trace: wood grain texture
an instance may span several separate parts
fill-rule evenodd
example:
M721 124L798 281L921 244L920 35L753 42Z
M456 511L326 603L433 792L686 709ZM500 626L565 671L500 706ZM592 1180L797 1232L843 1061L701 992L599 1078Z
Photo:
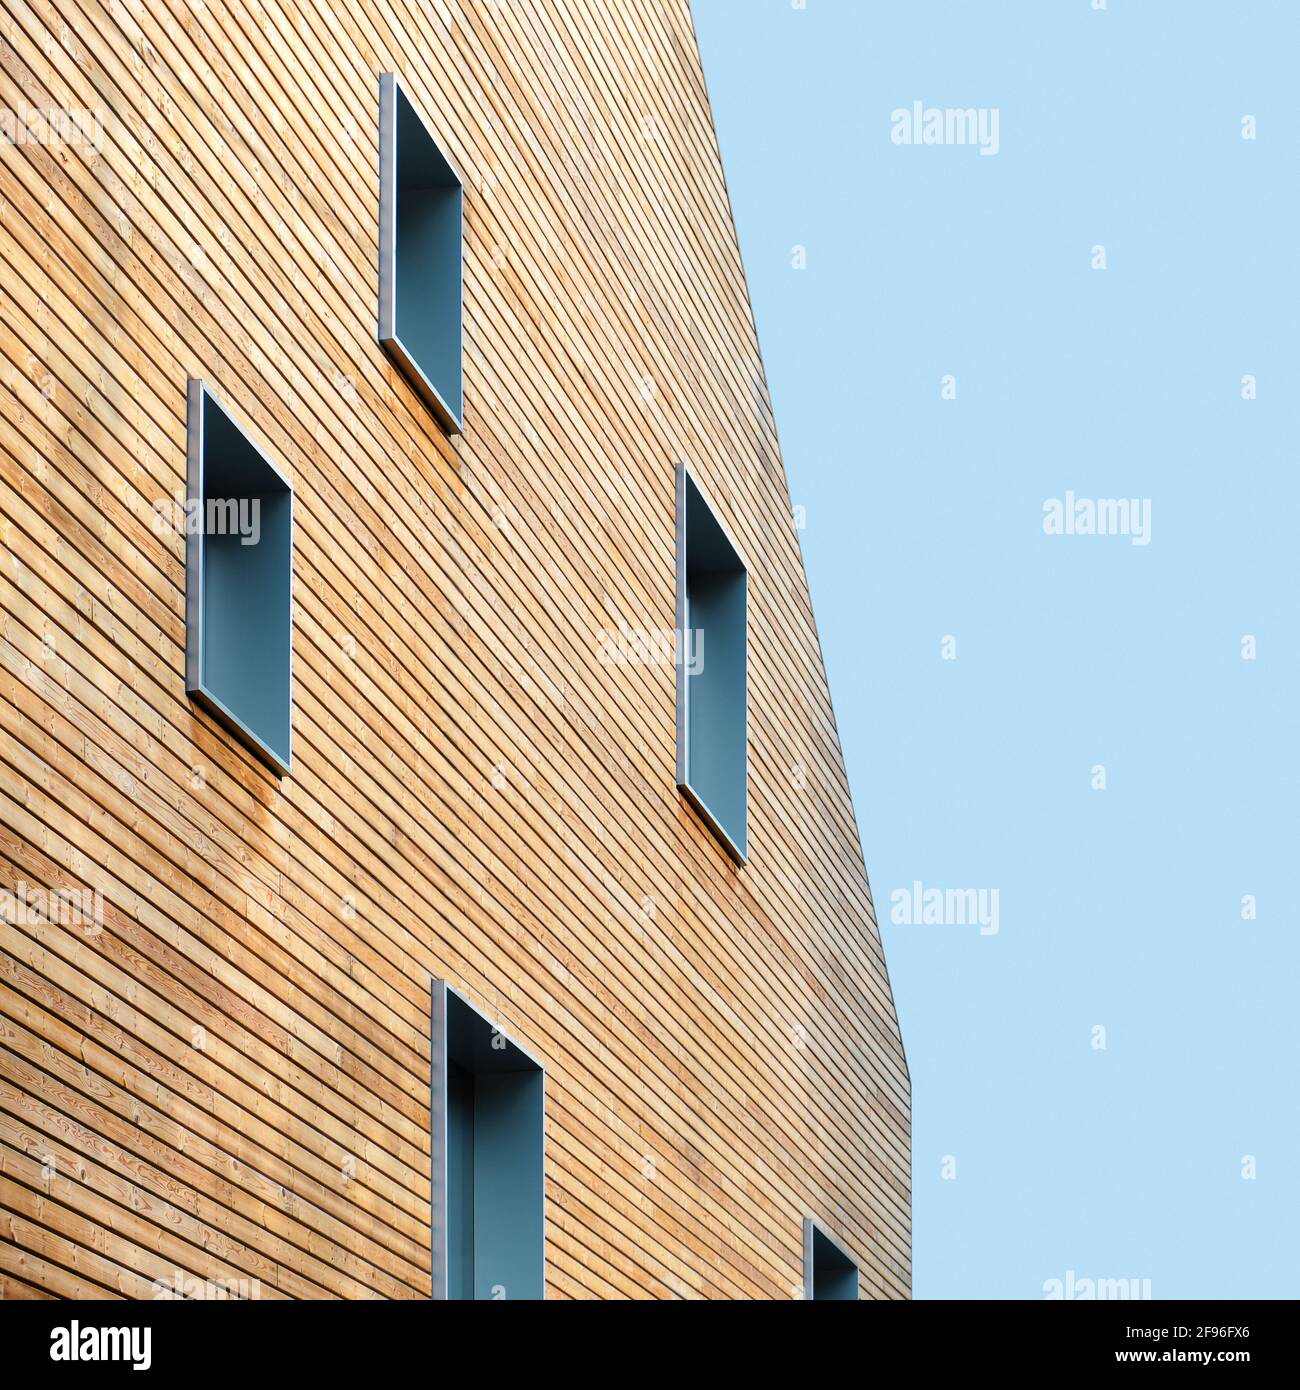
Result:
M429 1294L429 979L447 977L547 1064L547 1296L790 1298L802 1279L801 1218L814 1214L862 1260L864 1297L910 1294L910 1090L687 0L476 0L343 6L308 0L0 0L0 108L90 108L102 117L102 143L0 145L0 541L0 882L101 892L102 930L28 917L0 924L0 1292L5 1297L142 1297L174 1275L275 1297L423 1297ZM184 537L156 523L155 503L184 492L186 379L195 375L234 408L295 485L294 771L280 781L184 697ZM599 661L603 630L674 626L674 465L686 460L750 564L750 863L739 871L676 790L673 668ZM448 439L376 343L378 73L396 70L465 181L465 430Z

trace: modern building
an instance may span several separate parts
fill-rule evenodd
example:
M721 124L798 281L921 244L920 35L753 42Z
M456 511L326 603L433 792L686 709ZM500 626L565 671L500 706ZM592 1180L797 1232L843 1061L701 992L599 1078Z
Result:
M910 1085L687 1L427 0L370 6L57 2L4 8L0 468L0 1291L5 1297L516 1298L879 1298L910 1294Z

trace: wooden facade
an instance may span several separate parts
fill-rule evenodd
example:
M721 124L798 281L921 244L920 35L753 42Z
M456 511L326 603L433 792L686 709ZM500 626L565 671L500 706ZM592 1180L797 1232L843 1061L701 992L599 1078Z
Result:
M446 979L544 1062L547 1297L799 1297L804 1218L814 1217L860 1261L863 1298L910 1295L910 1090L687 0L380 0L360 7L276 0L0 0L0 109L95 112L95 139L19 138L0 147L0 528L0 885L11 891L0 931L0 1295L150 1298L173 1279L270 1298L424 1298L430 1295L430 981ZM185 535L164 520L186 484L186 387L193 377L231 406L293 485L293 768L280 778L185 694ZM675 622L675 475L686 462L745 557L749 571L749 862L736 864L676 786L673 664L598 659L607 635L671 630ZM464 182L464 433L448 435L376 341L378 77L397 72ZM86 891L82 917L55 909L48 890Z

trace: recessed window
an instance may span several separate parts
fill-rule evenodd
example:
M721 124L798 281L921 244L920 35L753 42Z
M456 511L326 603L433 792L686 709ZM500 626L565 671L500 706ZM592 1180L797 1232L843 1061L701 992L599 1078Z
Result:
M680 639L677 682L678 784L737 863L747 861L747 573L740 555L685 466L679 466L677 477L677 616Z
M200 380L191 379L187 395L186 612L186 691L278 773L289 773L291 758L292 486Z
M450 433L461 433L463 408L462 363L462 303L463 185L393 73L380 77L380 223L379 234L380 290L378 340Z
M813 1218L804 1218L804 1297L809 1300L840 1301L859 1301L859 1270L857 1264L839 1242L827 1232Z
M435 981L432 988L432 1166L433 1298L462 1300L541 1299L544 1294L544 1225L543 1154L544 1068L447 983Z

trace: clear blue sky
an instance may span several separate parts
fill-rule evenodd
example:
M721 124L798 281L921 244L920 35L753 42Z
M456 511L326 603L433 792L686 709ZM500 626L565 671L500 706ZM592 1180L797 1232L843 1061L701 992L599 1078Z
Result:
M694 11L794 499L808 514L803 547L914 1084L914 1252L916 1296L1038 1298L1051 1278L1150 1278L1154 1297L1300 1297L1299 782L1300 436L1300 107L1296 102L1300 4L1182 0L907 0L694 0ZM927 887L999 890L999 927L890 924L891 892L919 880ZM891 112L924 106L998 109L999 150L892 142ZM1044 534L1044 501L1074 497L1150 499L1151 538ZM1257 920L1241 920L1245 894L1257 898ZM943 376L956 377L956 400L941 399Z

